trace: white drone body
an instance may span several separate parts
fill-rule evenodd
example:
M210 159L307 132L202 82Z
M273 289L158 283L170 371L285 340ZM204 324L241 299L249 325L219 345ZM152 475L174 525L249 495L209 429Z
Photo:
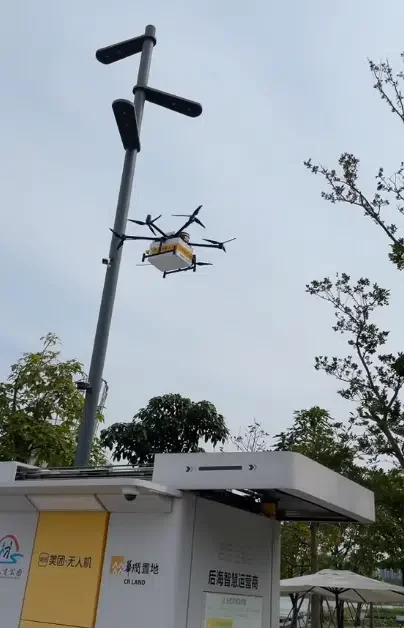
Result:
M149 263L162 272L168 272L184 270L192 266L194 257L194 248L190 246L186 240L188 235L184 232L177 236L174 232L167 234L167 240L161 242L161 239L155 240L144 254L145 258Z

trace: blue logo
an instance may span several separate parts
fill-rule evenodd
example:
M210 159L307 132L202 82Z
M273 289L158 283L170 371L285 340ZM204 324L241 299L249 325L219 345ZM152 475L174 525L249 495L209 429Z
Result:
M8 534L0 539L0 564L15 565L24 555L20 551L19 543L17 537L12 534Z

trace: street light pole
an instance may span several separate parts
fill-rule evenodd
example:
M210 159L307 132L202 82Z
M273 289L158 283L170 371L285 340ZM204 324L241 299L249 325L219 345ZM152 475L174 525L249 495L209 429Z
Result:
M110 64L137 53L141 53L137 82L134 88L134 103L122 99L114 101L112 107L125 152L124 162L114 224L114 232L120 234L125 233L133 183L137 155L140 150L140 132L145 102L150 102L191 117L198 117L203 110L200 104L148 87L148 81L153 49L156 42L156 28L149 24L142 36L98 50L96 56L101 63ZM75 467L88 466L97 418L97 413L112 317L123 247L118 248L119 239L112 233L110 249L102 295L91 360L88 381L85 386L85 397L83 418L80 427L75 460Z

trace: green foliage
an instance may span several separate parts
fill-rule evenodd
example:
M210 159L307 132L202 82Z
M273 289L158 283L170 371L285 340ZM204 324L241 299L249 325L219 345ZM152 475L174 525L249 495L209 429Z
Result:
M283 522L281 525L281 579L296 577L304 575L311 572L311 538L310 527L306 522Z
M315 368L336 378L342 385L338 392L343 398L356 403L355 411L351 413L350 423L360 430L358 442L363 453L377 460L379 456L393 457L404 470L404 410L400 397L404 382L404 353L382 353L389 332L380 329L370 318L377 308L388 306L389 292L375 284L371 285L368 279L360 279L354 284L348 275L342 273L333 284L329 278L312 282L307 287L307 292L331 304L337 321L332 330L347 336L350 354L343 358L319 356L315 357Z
M327 168L321 165L313 164L311 159L304 162L306 167L314 174L321 174L327 185L327 191L322 191L322 197L334 204L343 203L360 208L381 230L387 238L390 244L389 258L399 270L404 270L404 238L397 235L399 227L395 224L391 224L385 218L385 208L395 207L401 218L404 214L404 162L402 162L395 172L390 176L385 175L384 169L380 167L375 178L376 184L373 192L367 193L362 189L359 180L359 159L350 153L343 153L339 159L337 168ZM374 87L382 99L401 122L404 122L404 97L401 89L404 79L404 72L394 73L388 61L379 64L369 61L370 70L374 80ZM401 57L404 61L404 52Z
M376 502L376 523L371 526L368 532L367 542L378 555L379 566L400 570L404 573L404 513L402 508L404 491L404 475L401 469L393 469L387 472L381 469L376 469L368 471L368 486L375 492Z
M328 278L307 285L307 292L325 301L333 307L336 321L333 330L347 338L349 354L344 357L316 356L315 368L335 378L341 385L339 393L343 398L355 403L355 409L351 413L348 428L342 442L350 435L354 442L353 470L347 475L352 479L358 479L376 494L376 523L370 526L345 526L343 535L330 550L330 566L337 568L343 567L368 575L377 566L404 569L404 520L401 510L404 492L404 409L400 397L404 384L404 357L402 353L388 353L383 349L390 333L379 328L372 319L378 308L386 307L389 302L389 292L361 277L355 284L347 274L341 274L333 282ZM389 458L400 467L387 471L376 466L380 457ZM367 465L354 468L356 458L365 456ZM348 444L352 448L352 439Z
M282 544L281 565L282 577L296 577L312 571L313 565L315 571L326 568L345 569L353 569L360 573L370 573L376 564L370 552L358 553L365 526L342 524L328 524L316 526L314 530L310 528L310 524L302 522L284 522L282 526ZM363 468L357 464L358 454L358 445L351 430L333 419L327 410L316 406L306 410L301 410L294 413L294 423L290 428L276 436L275 451L294 451L307 456L319 463L355 481L363 482ZM317 548L313 548L313 540Z
M40 352L26 353L11 368L11 373L5 382L0 383L0 461L15 460L20 462L51 466L70 466L73 462L78 428L82 413L83 399L76 387L75 380L84 376L81 364L77 360L60 361L59 339L52 333L40 339L43 344ZM102 463L105 459L96 441L92 463Z
M289 429L275 436L275 451L294 451L302 454L337 472L352 477L357 471L355 460L357 453L357 447L351 432L341 423L334 421L327 410L315 406L307 410L302 410L294 412L294 423Z
M316 533L318 550L315 571L323 569L347 569L368 576L372 576L375 570L381 563L384 539L380 537L375 537L373 525L339 524L318 524ZM282 546L281 562L282 578L299 576L312 572L312 553L310 524L303 522L284 522L282 526Z
M370 547L378 564L404 570L403 537L404 524L397 504L402 503L404 458L404 411L401 398L404 381L404 356L403 352L389 353L383 349L390 333L379 328L371 319L375 309L389 305L389 292L365 279L352 284L349 275L343 274L333 283L327 278L307 285L307 291L331 304L336 317L335 331L348 337L349 354L345 357L316 356L314 368L334 377L342 384L338 394L357 405L349 420L357 436L358 447L374 466L380 457L388 457L401 468L387 472L373 468L368 469L364 478L376 495L377 520L374 525L360 528L361 537L354 548L359 561L361 552L367 555ZM404 214L404 161L392 175L387 175L381 166L377 171L374 190L365 191L360 182L360 161L354 154L346 152L341 155L336 168L328 168L308 160L304 163L309 171L323 178L327 187L320 195L332 204L342 203L358 208L377 225L390 243L389 260L400 270L404 270L404 238L398 235L403 225L391 223L386 214L395 208L401 221ZM404 76L402 71L395 73L387 60L378 64L369 60L369 66L374 82L373 87L392 112L404 124L404 97L402 91ZM404 53L400 56L404 62Z
M374 616L371 620L368 612L366 618L361 625L364 627L375 628L397 628L398 624L396 617L404 615L404 607L395 606L391 607L382 606L378 605L374 610ZM344 625L348 625L346 619ZM345 612L347 617L347 609Z
M155 453L179 453L203 451L199 445L200 441L209 442L214 446L227 440L229 433L223 416L218 413L214 405L207 401L194 402L178 394L165 394L151 399L146 407L141 409L134 417L131 423L116 423L101 432L101 442L103 446L113 451L113 460L118 461L124 459L134 465L152 463Z

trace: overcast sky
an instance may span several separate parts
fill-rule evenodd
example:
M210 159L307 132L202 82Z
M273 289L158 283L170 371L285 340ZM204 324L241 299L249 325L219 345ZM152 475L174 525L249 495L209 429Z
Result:
M95 61L95 49L142 33L146 23L158 28L149 84L203 103L203 116L194 120L148 105L145 111L130 218L163 213L162 226L170 230L179 224L169 214L190 212L201 203L206 231L193 226L192 237L237 238L226 254L208 250L199 257L215 264L195 274L178 275L164 280L155 268L140 268L142 244L125 244L105 372L110 387L106 422L126 421L153 396L173 392L214 402L234 432L256 417L272 434L290 425L294 410L320 404L340 419L346 418L351 407L337 396L335 383L312 369L315 354L339 354L345 347L331 330L332 311L305 293L305 283L343 270L355 277L365 275L392 289L392 306L382 319L391 330L396 350L404 347L404 278L387 261L387 242L371 222L349 208L328 206L320 197L321 181L306 171L301 163L307 156L333 166L342 151L354 151L362 160L365 186L383 163L389 173L403 160L404 131L373 90L366 59L388 57L399 67L403 42L404 4L398 0L389 0L384 10L377 0L316 0L280 2L269 0L150 0L146 2L94 0L1 1L0 50L3 61L0 109L1 247L0 376L6 377L9 365L23 352L37 349L40 336L52 330L62 339L64 357L78 357L88 369L105 270L100 258L107 257L123 158L123 152L111 109L114 98L131 98L137 71L137 57L106 67Z

